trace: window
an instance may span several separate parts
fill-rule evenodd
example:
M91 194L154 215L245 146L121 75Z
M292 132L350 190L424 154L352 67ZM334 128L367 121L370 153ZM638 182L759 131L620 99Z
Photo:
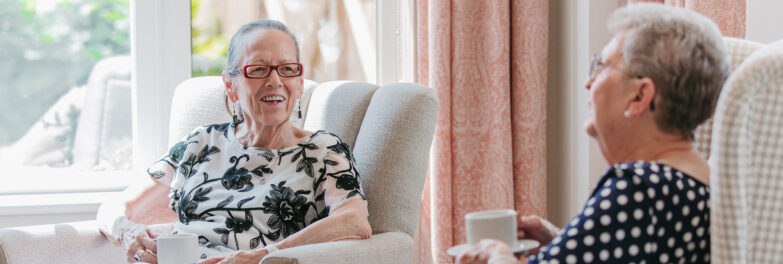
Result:
M0 193L42 192L47 189L93 189L81 182L78 186L69 186L54 179L85 171L128 171L132 164L127 157L131 156L130 89L129 0L0 0L0 74L4 80L3 95L0 99L0 162L5 169L0 178L3 182ZM25 179L26 175L36 176L36 180Z

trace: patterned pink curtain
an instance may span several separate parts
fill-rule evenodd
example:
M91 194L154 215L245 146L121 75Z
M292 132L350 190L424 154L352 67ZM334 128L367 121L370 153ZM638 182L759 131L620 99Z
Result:
M546 209L546 93L548 26L548 0L501 0L497 1L447 0L418 0L417 9L419 82L436 90L440 100L440 110L433 146L430 171L425 186L418 233L419 257L421 263L451 263L454 259L446 254L447 248L465 242L464 215L469 212L493 209L512 208L527 214L545 215Z
M727 37L745 38L746 32L746 0L629 0L629 3L650 2L657 2L672 6L681 7L696 11L712 19L719 27L723 35Z

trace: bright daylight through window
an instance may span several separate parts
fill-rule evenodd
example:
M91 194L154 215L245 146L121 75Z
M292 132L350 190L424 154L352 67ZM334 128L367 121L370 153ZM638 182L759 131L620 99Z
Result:
M5 169L1 176L0 194L12 194L120 190L131 166L131 91L130 87L131 67L129 40L129 0L0 0L0 75L3 81L0 85L0 112L0 164Z

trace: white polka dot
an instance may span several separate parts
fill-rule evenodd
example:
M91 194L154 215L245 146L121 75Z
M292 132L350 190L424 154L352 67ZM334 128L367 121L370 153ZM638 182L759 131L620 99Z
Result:
M687 247L686 247L688 251L693 251L695 248L695 244L693 242L689 242L687 245Z
M617 218L618 222L623 223L627 220L627 213L625 211L621 211L617 214Z
M648 225L646 229L647 234L651 236L654 234L655 230L653 225Z
M684 216L688 216L690 212L690 208L686 205L683 205L682 210L682 215Z
M577 262L577 259L575 255L568 255L566 258L566 263L572 264Z
M634 185L638 185L642 183L641 178L635 175L632 177L632 181Z
M609 254L608 250L604 249L599 252L599 258L601 261L605 261L608 260L609 256Z
M635 208L633 215L636 220L641 220L643 216L643 212L642 210L637 208L636 210Z
M615 232L615 236L616 240L621 241L625 238L625 231L623 229L619 229Z
M661 227L658 229L657 236L660 237L664 237L665 233L665 228Z
M694 227L697 227L700 221L700 218L698 216L694 216L696 217L693 217L691 221L691 225Z
M703 187L699 187L698 192L700 195L705 195L706 193L705 188Z
M617 197L617 202L620 206L624 206L626 205L628 201L628 197L626 195L622 194Z
M705 260L705 262L709 262L710 261L710 257L709 253L706 253L704 258Z
M697 208L699 211L703 211L705 204L705 202L703 201L699 201L697 204Z
M667 221L671 220L673 216L672 212L671 211L667 211L666 215L665 217Z
M617 175L619 177L623 177L623 170L619 169L615 169L615 175Z
M621 163L619 167L622 169L627 169L628 167L629 166L625 163Z
M690 258L691 262L692 263L696 263L698 258L698 255L694 255L696 254L692 255L691 260Z
M584 210L584 214L585 216L589 216L593 214L594 213L594 209L593 207L589 207Z
M663 169L665 172L669 172L671 171L671 167L670 167L666 165L665 166L664 164Z
M675 223L675 230L676 232L680 232L682 229L682 223L678 221L678 222Z
M593 261L594 257L592 253L590 252L585 252L583 256L583 261L586 263L591 263Z
M682 182L682 180L677 180L676 183L676 185L679 190L683 190L684 186Z
M650 253L654 252L653 251L652 247L652 243L645 243L644 246L644 252L649 254Z
M647 194L650 199L656 198L655 197L656 193L654 188L650 187L649 189L648 187Z
M672 198L672 201L674 205L678 205L679 203L679 196L676 194L674 194Z
M587 203L587 205L591 205L595 203L596 199L597 198L593 197L589 199Z
M608 197L611 193L611 189L609 188L605 188L601 191L600 195L603 197Z
M589 220L586 220L583 226L584 230L588 231L592 229L594 226L594 221L591 219L587 219Z
M616 188L619 190L624 190L627 186L627 181L625 180L618 180L616 184Z
M553 241L552 240L551 244L559 244L562 239L562 237L560 236L556 236L558 237L555 237Z
M609 226L611 223L611 217L608 215L603 215L600 219L601 224L604 226Z
M681 248L679 246L676 250L675 248L674 254L676 258L681 258L683 256L684 252L685 251Z
M640 168L636 168L638 169L634 169L635 174L641 176L645 175L644 174L644 170Z
M650 169L654 172L659 172L659 167L657 163L654 162L650 164Z
M670 248L674 247L675 243L675 239L672 237L671 237L667 240L667 244L669 247Z
M683 237L683 241L687 243L688 242L690 242L692 238L692 234L689 232L685 232L687 233L684 233Z
M706 242L705 240L701 240L699 244L700 249L705 249L706 247Z
M628 254L631 256L636 256L638 254L639 250L638 246L634 244L632 244L629 248L628 250Z
M613 181L610 179L608 179L604 184L603 186L605 187L609 187L612 185Z
M566 232L567 236L571 237L575 236L578 232L578 229L576 228L571 228Z
M669 194L669 186L667 185L663 185L662 188L662 194L665 196Z
M679 171L678 171L674 173L676 174L675 175L681 178L685 176Z
M549 264L560 264L559 260L557 259L553 259L549 261Z
M611 206L611 202L608 200L603 200L600 204L600 208L604 210L608 210Z
M703 228L705 227L699 227L698 229L697 227L696 233L698 237L703 237L705 229Z
M614 256L616 259L620 259L622 257L623 253L623 249L620 247L616 247L618 248L615 248L614 252Z
M668 254L664 253L662 253L659 257L659 261L662 263L668 263L669 259L669 258Z
M641 233L641 229L638 227L633 227L631 230L631 237L636 238L638 238L639 237Z
M655 174L651 174L649 177L650 181L654 184L660 183L659 182L659 176Z
M671 173L667 171L667 172L664 173L664 175L667 179L667 180L671 181L672 177L672 174Z
M580 219L579 218L575 218L571 220L569 224L571 226L576 226L579 222Z
M572 250L576 248L577 244L577 242L573 239L571 239L567 241L565 246L566 246L567 249Z
M611 239L611 235L609 233L605 232L604 232L600 234L599 239L602 243L607 244L609 243Z
M583 238L583 242L585 246L589 246L588 247L593 245L595 241L593 236L591 235L587 235Z
M689 201L694 201L695 199L695 192L693 190L689 190L688 192L687 190L686 196Z
M559 254L560 250L561 249L557 246L554 246L550 248L549 253L550 255L554 257L555 256Z
M695 182L694 180L689 178L688 181L688 183L690 187L694 187L695 186Z
M640 191L636 191L638 192L634 193L634 200L637 202L641 202L644 198L644 194Z
M656 210L661 211L664 209L664 204L663 200L658 200L655 205Z

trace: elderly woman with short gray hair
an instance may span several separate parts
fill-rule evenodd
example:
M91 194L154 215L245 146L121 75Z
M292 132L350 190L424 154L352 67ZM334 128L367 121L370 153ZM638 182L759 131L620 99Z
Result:
M156 226L127 224L117 232L103 231L127 249L127 261L157 263L157 246L154 238L163 233L189 233L198 235L201 263L259 263L264 256L277 250L302 245L344 239L368 238L371 234L366 201L350 148L335 135L324 131L309 132L295 127L288 119L298 110L297 101L302 95L304 66L300 63L298 44L293 34L280 21L260 20L243 25L230 41L227 64L222 75L227 97L232 104L233 122L209 125L194 129L147 170L152 178L170 187L171 208L178 214L178 222Z
M694 129L712 116L720 90L729 73L729 64L720 32L712 21L692 11L655 4L636 4L619 9L609 18L608 26L614 37L594 59L586 86L589 91L589 116L585 126L587 133L597 141L604 157L611 166L602 177L581 212L562 229L537 216L523 216L518 219L518 237L539 241L544 246L532 251L528 263L581 263L600 262L623 263L710 263L709 206L709 168L707 162L693 147ZM475 247L456 258L459 263L518 263L510 247L496 240L483 240Z

